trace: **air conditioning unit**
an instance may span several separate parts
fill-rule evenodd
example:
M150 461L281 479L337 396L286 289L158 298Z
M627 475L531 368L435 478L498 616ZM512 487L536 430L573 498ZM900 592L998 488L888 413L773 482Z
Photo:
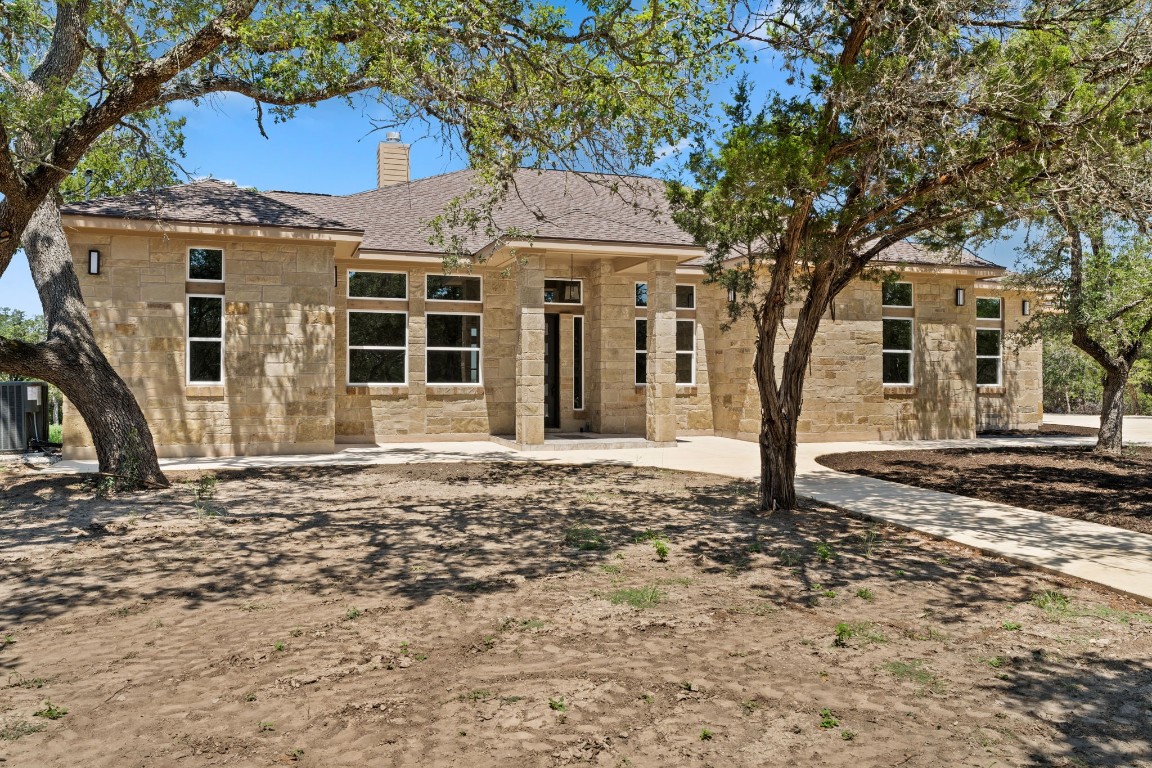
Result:
M49 419L48 402L48 384L41 382L10 381L0 383L0 452L26 452L33 440L47 444Z

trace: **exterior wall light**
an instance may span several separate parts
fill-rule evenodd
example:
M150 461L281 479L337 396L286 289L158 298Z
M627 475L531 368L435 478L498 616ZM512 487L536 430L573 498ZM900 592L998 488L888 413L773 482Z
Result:
M93 249L88 251L88 274L97 275L100 273L100 264L101 254L99 250Z
M1031 301L1025 298L1022 302L1022 315L1026 316L1030 315L1031 309Z
M735 288L728 288L727 294L729 303L735 303L737 300L737 294Z
M966 299L966 290L963 288L955 288L955 302L956 306L964 306Z

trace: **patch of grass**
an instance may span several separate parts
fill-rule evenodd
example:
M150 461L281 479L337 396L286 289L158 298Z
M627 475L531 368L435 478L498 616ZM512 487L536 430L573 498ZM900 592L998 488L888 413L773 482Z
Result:
M293 628L289 633L291 637L297 638L303 635L303 629L299 628Z
M350 607L346 612L344 617L348 620L354 620L362 616L362 612L358 609L354 607Z
M495 694L491 691L486 689L476 689L464 694L459 695L460 700L477 702L478 701L486 701L494 697Z
M919 641L941 641L945 640L945 634L934 628L929 627L921 629L908 629L902 630L902 634L909 639Z
M813 591L822 596L828 598L835 598L837 595L836 591L826 588L821 583L814 583L812 586Z
M1030 601L1033 605L1051 615L1060 615L1065 614L1069 611L1070 605L1069 599L1063 593L1053 590L1045 590L1033 595Z
M999 668L1008 664L1010 660L997 656L986 658L981 660L992 668Z
M635 543L642 543L648 541L654 541L661 540L665 538L663 534L657 531L651 529L647 529L635 537Z
M776 554L777 558L781 564L786 567L794 567L800 565L803 561L804 557L802 551L798 549L786 548L782 548L777 550Z
M570 528L565 532L564 543L569 546L585 551L598 550L603 548L605 544L600 533L591 527L583 526L575 526Z
M653 607L660 603L666 596L657 586L652 585L647 587L635 588L623 588L607 594L607 599L615 605L626 604L637 609L644 609Z
M857 590L856 595L859 598L868 601L872 601L875 597L873 591L867 588L862 588Z
M714 732L707 728L703 728L700 733L699 737L701 741L711 741L714 737Z
M855 638L864 644L879 643L887 641L885 636L877 630L868 622L839 622L835 628L835 638L832 644L837 647L847 647L849 640Z
M820 719L819 727L825 729L835 728L839 726L839 721L827 707L820 710Z
M273 646L273 650L277 652L281 652L285 651L286 647L285 643L281 641L277 641Z
M826 542L819 542L815 548L815 555L823 562L828 562L836 558L836 555L833 547Z
M257 700L257 696L255 692L250 692L244 695L244 701L249 702L254 702Z
M0 723L0 740L7 741L14 741L24 736L44 730L44 725L16 719L7 721Z
M10 635L4 635L0 640L0 651L6 647L15 643L15 639Z
M743 710L746 715L751 715L760 709L760 704L754 700L745 700L741 705Z
M195 481L193 490L197 501L210 501L215 498L218 484L218 478L213 474L206 474Z
M28 678L18 674L13 682L11 675L9 678L8 687L17 687L27 689L39 689L45 686L50 680L38 677L34 678Z
M898 679L907 682L918 684L934 692L939 692L943 687L938 677L925 667L923 660L912 660L910 661L892 661L883 665L885 669Z
M620 574L622 570L620 566L607 564L603 564L598 567L604 573L612 575L616 575Z
M845 741L851 741L855 739L856 733L853 731L847 729L841 730L841 738Z
M275 730L275 724L270 721L260 721L258 724L258 730L261 732L271 732Z
M1012 621L1006 621L1001 624L1002 629L1009 631L1020 631L1022 628L1022 624L1018 622Z
M56 706L50 701L46 700L41 709L33 713L34 716L52 720L62 719L69 711L65 708Z
M56 443L62 443L62 424L49 424L48 438L49 442Z
M531 618L522 620L514 618L506 618L501 623L499 630L503 632L510 631L539 629L546 626L546 622L535 618Z
M1083 617L1092 617L1125 624L1142 623L1152 624L1152 615L1139 612L1122 611L1105 606L1099 606L1091 608L1075 610L1075 615Z
M565 700L562 696L557 698L550 698L548 702L549 708L554 711L561 712L565 712L567 709L567 705Z

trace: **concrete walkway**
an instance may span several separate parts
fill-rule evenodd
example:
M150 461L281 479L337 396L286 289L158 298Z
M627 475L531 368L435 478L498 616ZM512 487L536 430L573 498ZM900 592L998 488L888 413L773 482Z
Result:
M1152 443L1152 416L1125 416L1123 420L1123 438L1125 442L1144 444ZM1064 414L1045 414L1044 419L1046 424L1077 426L1098 428L1100 424L1100 415Z
M818 456L842 452L991 446L996 442L1033 446L1091 444L1093 438L1005 438L972 440L801 444L797 454L797 493L883 521L960 543L1049 571L1098 583L1152 603L1152 536L1024 509L832 471L816 462ZM683 437L676 447L519 453L489 442L409 443L352 448L326 455L217 458L161 461L165 469L210 469L323 465L363 465L470 461L532 461L575 464L596 463L652 467L713 473L753 481L759 478L758 448L754 443L715 437ZM69 461L57 464L50 472L94 472L94 462Z

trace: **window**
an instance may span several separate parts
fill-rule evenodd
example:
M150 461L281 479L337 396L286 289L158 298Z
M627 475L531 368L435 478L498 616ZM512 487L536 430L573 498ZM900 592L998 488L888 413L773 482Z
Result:
M695 320L678 320L676 327L676 384L690 385L695 383L696 354L695 349Z
M188 295L187 300L187 379L189 384L222 384L223 352L223 296L208 296Z
M573 304L578 305L582 303L582 280L550 280L546 279L544 286L544 303L549 304Z
M884 319L882 332L883 338L882 350L883 364L883 384L908 385L913 384L913 363L912 359L913 339L913 321L909 319Z
M407 314L402 312L348 311L348 384L353 385L390 384L407 384Z
M427 314L427 349L426 356L427 384L481 384L481 316L470 314Z
M1001 319L1001 310L1002 302L1000 298L976 298L976 318L983 319L997 320Z
M426 275L426 300L436 301L480 302L482 298L482 285L481 278L477 276L460 276Z
M647 382L647 319L637 319L635 322L635 384L644 386Z
M976 329L976 351L977 385L999 386L1001 382L1002 355L1001 350L1001 331L997 329Z
M188 252L188 280L192 281L213 282L222 282L224 278L223 265L224 255L222 249L204 248L190 248Z
M407 299L407 275L403 273L377 272L366 271L348 271L348 298L399 299Z
M911 283L907 282L898 282L896 283L884 283L882 287L882 304L886 307L913 307L913 288Z
M572 345L573 355L573 410L583 410L584 406L583 396L584 392L584 325L582 316L573 316L573 341Z
M637 282L635 285L635 307L640 308L647 307L648 290L647 283L641 282Z
M695 309L695 287L692 285L676 285L676 309Z

